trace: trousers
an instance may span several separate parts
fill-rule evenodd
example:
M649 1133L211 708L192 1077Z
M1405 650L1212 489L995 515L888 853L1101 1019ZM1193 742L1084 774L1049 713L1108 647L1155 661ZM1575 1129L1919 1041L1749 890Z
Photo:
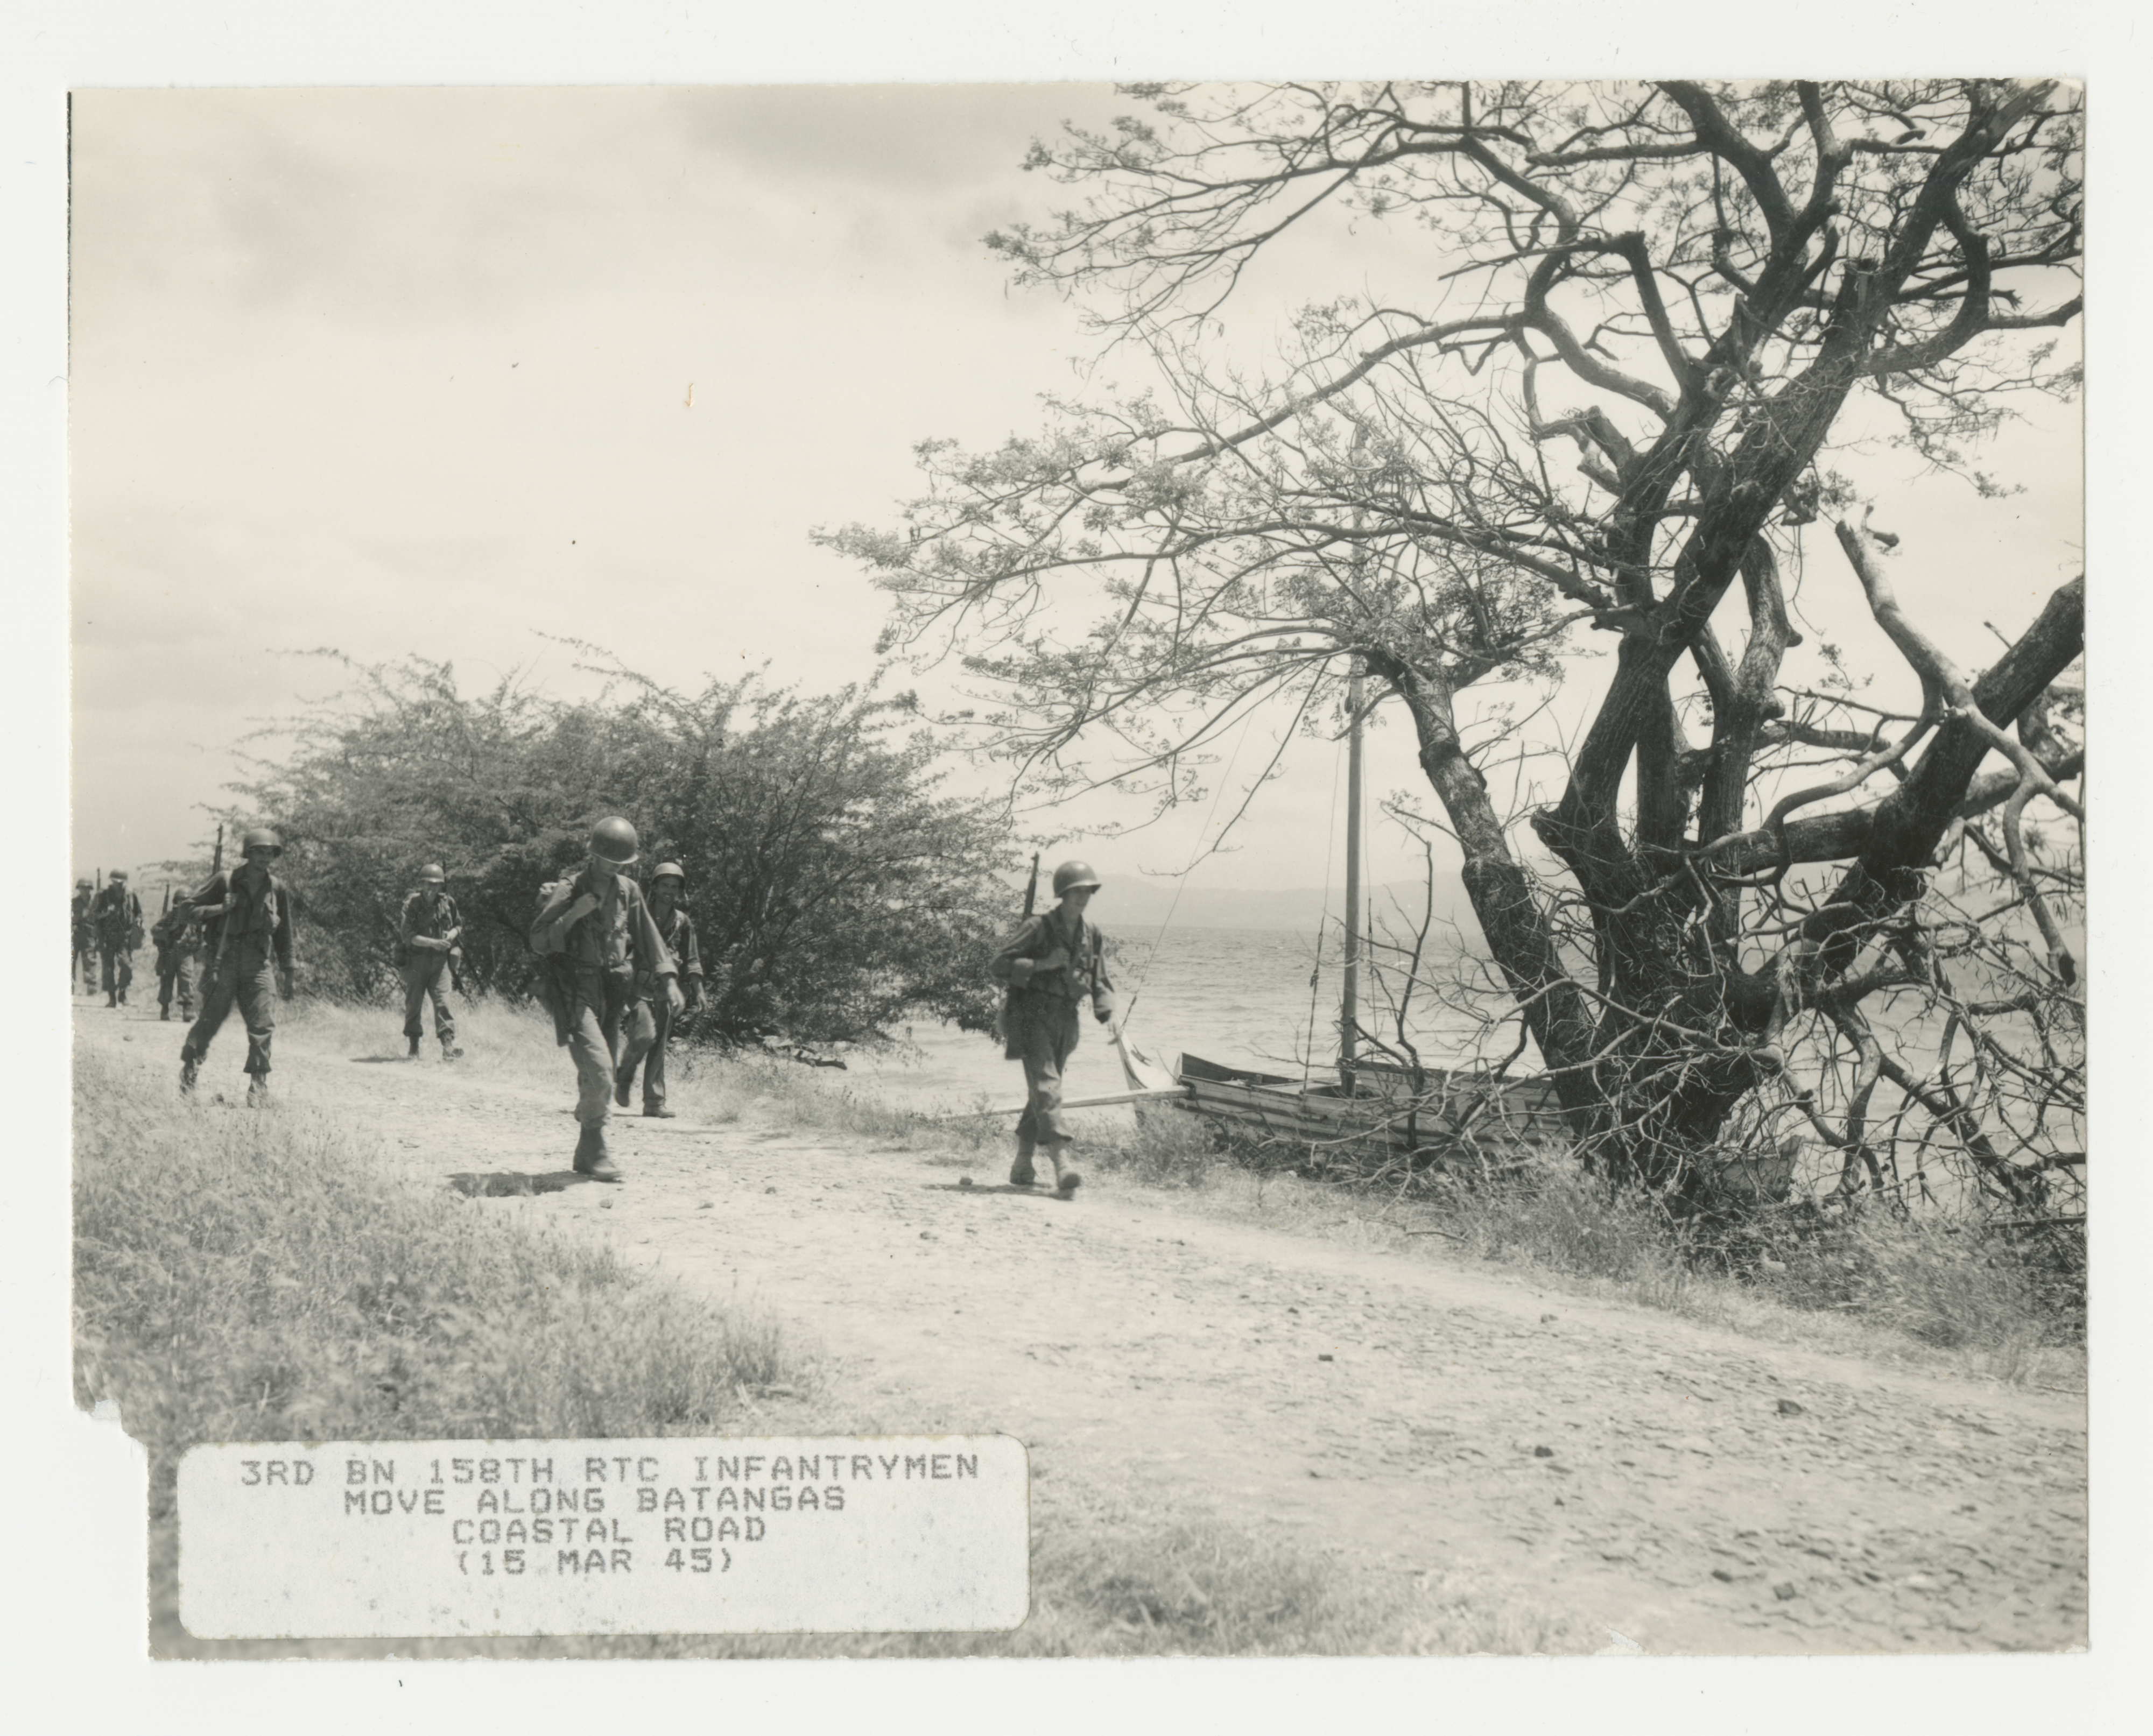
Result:
M575 1117L583 1127L603 1127L610 1117L617 1067L627 1046L638 1051L649 1047L654 1028L648 1003L637 1001L629 977L585 967L574 971L575 992L567 1022L568 1046L577 1070L578 1091Z
M274 1024L275 988L270 945L265 941L242 938L236 947L227 942L209 981L205 984L202 1010L183 1041L182 1058L201 1061L236 1003L247 1032L248 1050L244 1071L259 1079L269 1074Z
M79 968L81 987L86 992L94 992L98 986L99 959L95 947L89 940L80 940L74 944L71 961L71 988Z
M158 963L159 1003L161 1010L169 1010L176 993L182 1017L192 1018L194 988L194 957L191 952L169 950L160 957Z
M639 1063L643 1070L642 1104L645 1110L665 1107L667 1094L666 1055L674 1014L669 998L662 997L639 1001L635 1014L626 1030L624 1052L616 1078L619 1086L633 1086Z
M1080 1028L1077 1003L1064 1000L1048 1007L1028 1007L1010 1023L1009 1047L1018 1050L1026 1082L1026 1105L1015 1129L1020 1150L1029 1155L1040 1142L1066 1143L1071 1136L1061 1111L1064 1069L1078 1041Z
M105 992L124 998L131 982L133 970L133 953L131 949L115 947L101 947L101 985Z
M454 1041L455 1018L445 991L448 978L448 959L445 952L414 950L401 969L405 994L404 1036L415 1042L424 1035L422 1013L426 1001L431 1000L436 1034L445 1047Z

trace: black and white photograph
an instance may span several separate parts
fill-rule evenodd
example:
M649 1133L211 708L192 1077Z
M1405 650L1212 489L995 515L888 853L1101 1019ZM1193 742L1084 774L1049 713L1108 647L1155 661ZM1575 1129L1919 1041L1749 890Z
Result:
M147 1470L134 1645L154 1661L1789 1657L2084 1653L2092 1643L2089 1281L2090 926L2085 403L2088 69L2038 61L1967 74L1773 75L1695 51L1530 79L1416 49L1413 77L1254 75L1012 79L71 80L64 98L68 1279L73 1404L135 1442Z

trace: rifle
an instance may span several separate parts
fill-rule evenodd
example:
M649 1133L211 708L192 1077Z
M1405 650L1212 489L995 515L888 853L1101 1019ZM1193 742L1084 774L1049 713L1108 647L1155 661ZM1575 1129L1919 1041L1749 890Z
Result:
M1035 912L1041 857L1039 853L1036 852L1032 859L1030 877L1025 898L1023 916L1028 921Z
M162 902L160 908L160 919L170 914L171 905L171 884L169 880L165 883Z
M222 861L224 825L221 822L217 828L212 860L212 876L221 871Z

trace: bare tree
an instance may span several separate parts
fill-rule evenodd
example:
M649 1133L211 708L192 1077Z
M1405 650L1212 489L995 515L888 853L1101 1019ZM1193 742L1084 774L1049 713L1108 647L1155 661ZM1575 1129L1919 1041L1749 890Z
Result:
M890 641L929 657L951 650L1002 703L981 719L1025 775L1056 787L1110 776L1172 799L1188 789L1205 744L1253 706L1282 701L1306 719L1333 708L1353 659L1407 716L1494 966L1557 1085L1585 1161L1683 1195L1743 1106L1794 1104L1862 1168L1878 1077L1959 1151L1987 1140L2006 1193L2033 1198L2046 1159L2005 1146L1934 1068L1874 1063L1863 1008L1905 992L1946 1005L1928 878L1942 850L1993 828L1997 870L2041 937L2044 1008L2074 1002L2078 969L2025 821L2037 800L2077 818L2081 749L2049 698L2083 647L2083 583L2064 585L1985 673L1961 671L1897 603L1865 501L1827 467L1835 425L1862 394L1888 408L1901 439L1987 490L1969 455L2019 393L2072 390L2054 332L2075 321L2081 227L2079 96L2063 84L1952 80L1729 87L1425 84L1133 89L1157 116L1036 145L1028 165L1078 190L1053 221L989 237L1024 280L1082 295L1104 340L1138 344L1164 384L1131 399L1056 404L1045 432L980 454L924 445L929 487L898 530L831 532L897 599ZM1303 310L1282 367L1244 378L1225 350L1216 315L1273 250L1351 246L1342 219L1418 226L1430 246L1423 300L1407 307L1341 300ZM1807 527L1829 520L1843 577L1921 683L1917 713L1864 717L1846 693L1804 698L1779 678L1794 632L1780 580ZM1555 799L1504 813L1459 718L1459 695L1475 683L1583 678L1577 654L1598 636L1616 654ZM1789 1033L1828 1027L1867 1087L1839 1095L1790 1074Z

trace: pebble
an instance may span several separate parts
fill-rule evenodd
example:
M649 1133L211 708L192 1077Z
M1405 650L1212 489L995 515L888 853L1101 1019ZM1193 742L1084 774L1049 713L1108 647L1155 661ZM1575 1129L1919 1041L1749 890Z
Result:
M1791 1398L1781 1398L1777 1402L1777 1413L1787 1417L1804 1414L1804 1407Z
M1773 1587L1774 1597L1782 1601L1794 1599L1799 1595L1797 1586L1791 1581L1782 1581Z

